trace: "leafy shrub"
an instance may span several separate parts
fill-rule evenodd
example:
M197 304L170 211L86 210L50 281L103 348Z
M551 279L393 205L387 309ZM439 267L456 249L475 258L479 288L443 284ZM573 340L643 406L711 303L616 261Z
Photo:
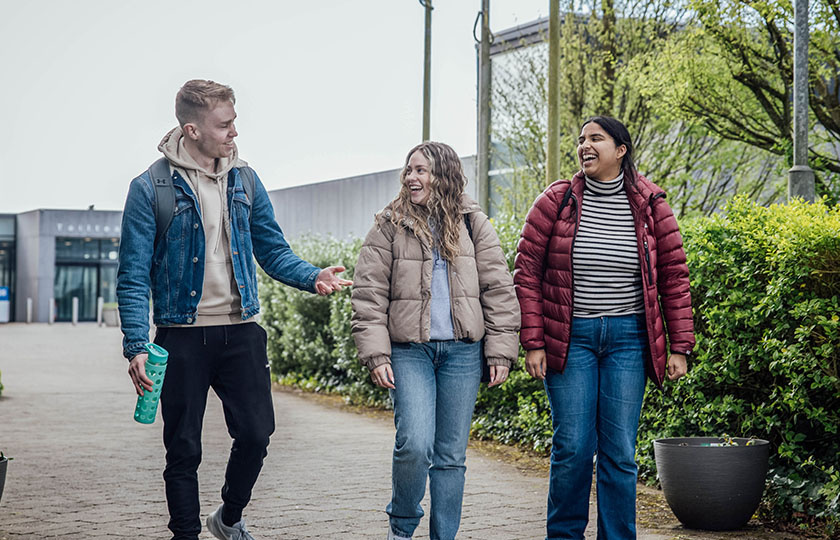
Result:
M840 349L840 207L817 203L763 207L736 197L721 215L681 224L689 264L698 343L689 374L677 383L667 383L662 392L649 385L640 423L638 454L641 477L654 482L653 439L665 437L733 435L768 439L772 443L771 468L762 513L767 519L820 519L830 528L840 522L840 471L836 460L840 452L840 379L837 374ZM269 333L269 356L274 371L284 382L312 390L341 393L352 403L390 407L387 392L371 384L366 369L359 365L350 331L350 291L324 298L293 290L262 277L263 323ZM473 424L473 436L515 444L545 453L550 449L551 429L550 411L542 383L529 377L520 366L501 387L480 389ZM351 280L361 241L309 238L294 245L298 254L317 265L344 264ZM521 226L519 220L504 216L493 220L511 269Z
M1 379L2 373L1 371L0 373L0 395L2 395L3 389L4 388L2 382L2 377Z
M839 519L837 458L840 453L840 379L837 374L840 357L840 300L840 207L819 202L761 207L742 198L733 198L722 215L683 224L683 234L690 271L698 344L689 374L676 384L666 384L664 392L648 391L639 432L640 473L645 477L653 476L652 439L668 436L715 436L725 432L768 439L772 446L771 469L763 510L765 518L786 519L796 514Z
M272 370L283 383L298 386L307 390L337 393L347 396L353 403L384 407L388 402L387 391L368 383L367 370L359 364L356 350L350 331L350 289L324 297L290 288L260 272L260 289L262 309L262 323L268 334L268 355ZM299 256L317 266L344 265L347 269L342 276L351 280L361 244L359 239L342 241L333 237L305 237L294 244L294 250Z

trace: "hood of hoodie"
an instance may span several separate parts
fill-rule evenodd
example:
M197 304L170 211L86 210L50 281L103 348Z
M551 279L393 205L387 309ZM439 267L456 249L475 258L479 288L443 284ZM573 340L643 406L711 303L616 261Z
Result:
M225 178L230 170L235 167L242 167L248 164L238 157L238 148L234 142L233 151L229 158L219 158L219 171L208 171L198 165L184 147L184 135L181 127L177 126L169 131L162 139L158 146L158 150L162 152L172 165L185 171L190 176L189 181L193 184L193 172L202 174L213 179Z
M213 239L208 238L208 246L212 246L213 253L218 253L219 249L223 247L223 231L230 237L230 228L227 204L227 175L232 168L247 166L246 162L238 158L238 149L234 143L232 155L227 158L218 158L218 171L208 171L199 165L186 149L184 143L184 135L181 127L177 126L168 132L159 143L158 148L170 162L172 166L180 170L192 189L198 201L199 209L206 224L210 222L217 223L219 232ZM210 216L205 212L206 207L202 200L208 196L208 189L201 189L202 176L214 184L213 197L218 196L221 210L218 215Z

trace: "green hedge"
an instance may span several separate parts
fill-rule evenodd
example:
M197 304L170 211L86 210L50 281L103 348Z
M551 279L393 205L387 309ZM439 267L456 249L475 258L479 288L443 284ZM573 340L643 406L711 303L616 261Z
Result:
M773 448L764 509L766 518L787 519L794 515L830 518L836 525L839 516L840 473L838 469L840 413L840 327L838 323L840 279L840 206L828 207L825 203L758 206L742 198L735 198L719 216L683 224L683 233L690 271L698 344L689 374L676 384L668 385L663 393L649 391L642 417L639 452L642 474L653 476L652 440L662 436L719 435L723 433L769 439Z
M824 519L830 526L840 521L840 467L837 462L840 451L840 379L837 372L840 353L840 304L840 207L828 207L824 202L760 207L744 199L734 199L721 215L682 223L682 228L691 275L698 343L689 374L677 383L667 383L662 393L649 385L640 425L638 454L641 478L654 482L652 439L671 436L734 435L769 439L773 449L763 512L766 518L788 520L792 517ZM389 407L388 393L370 383L366 369L359 366L350 331L349 290L324 298L292 290L262 277L263 322L269 333L269 357L280 380L309 390L340 393L353 403ZM550 412L542 384L520 369L500 388L480 389L473 424L473 435L548 453L551 436ZM318 265L345 264L351 277L361 241L310 238L295 244L296 253ZM522 221L504 217L494 221L511 267Z
M342 394L352 403L370 406L388 406L388 393L369 382L366 368L359 364L350 330L350 289L324 297L299 291L276 282L260 272L260 292L262 308L262 324L268 333L268 354L273 372L281 382L308 390ZM344 265L347 269L343 276L351 280L362 240L341 241L334 238L309 237L295 243L294 248L298 255L318 266Z

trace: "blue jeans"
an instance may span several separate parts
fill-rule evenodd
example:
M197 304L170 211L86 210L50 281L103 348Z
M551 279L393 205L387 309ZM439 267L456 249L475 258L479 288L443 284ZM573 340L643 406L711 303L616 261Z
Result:
M396 389L389 391L394 405L396 433L392 467L392 498L386 509L390 517L390 525L396 536L411 537L424 513L420 505L425 493L427 475L430 489L430 539L435 540L453 540L459 528L464 487L466 450L481 373L480 342L437 341L424 343L393 343L391 360Z
M602 540L632 539L636 537L635 510L637 467L635 460L635 444L645 385L645 363L649 350L644 315L630 315L593 318L573 318L567 364L563 373L549 369L544 382L552 410L553 430L547 520L547 539L583 539L588 520L593 461L593 455L597 454L596 476L598 512L597 539Z

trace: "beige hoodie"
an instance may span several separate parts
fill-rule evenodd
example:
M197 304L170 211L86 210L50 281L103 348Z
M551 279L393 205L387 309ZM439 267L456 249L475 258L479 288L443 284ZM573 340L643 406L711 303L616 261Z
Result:
M165 135L158 148L169 161L172 168L177 170L186 179L197 198L205 236L204 278L202 294L197 309L197 314L194 326L209 326L242 323L241 312L241 299L233 274L231 258L229 212L227 206L227 176L231 168L247 166L245 162L238 158L238 152L235 146L231 157L218 160L218 171L210 172L198 165L184 147L183 133L180 127L176 127Z

